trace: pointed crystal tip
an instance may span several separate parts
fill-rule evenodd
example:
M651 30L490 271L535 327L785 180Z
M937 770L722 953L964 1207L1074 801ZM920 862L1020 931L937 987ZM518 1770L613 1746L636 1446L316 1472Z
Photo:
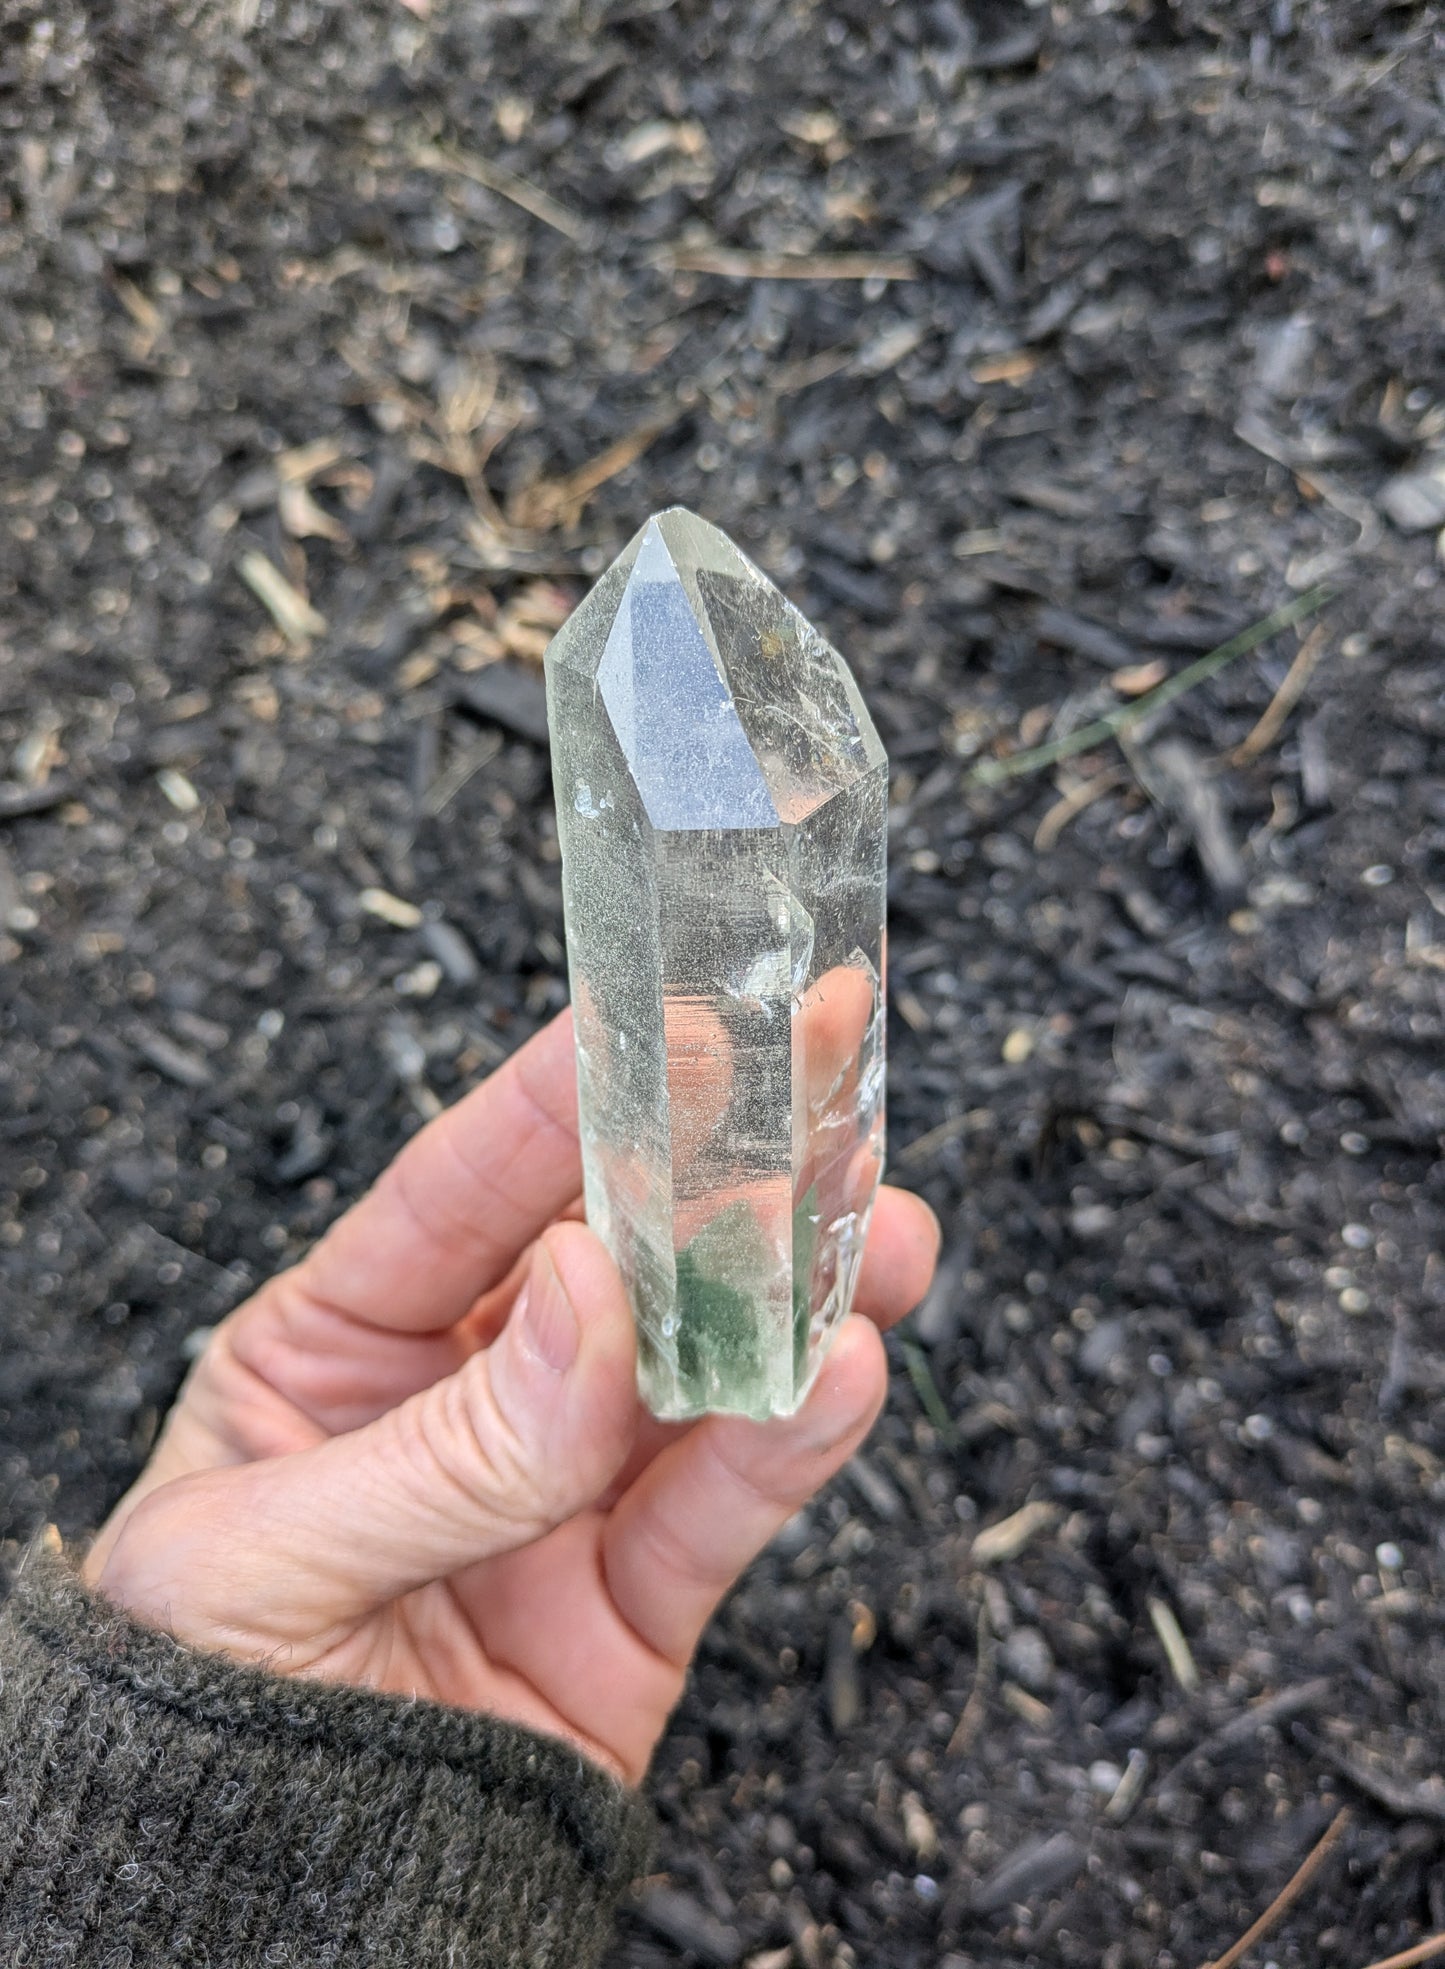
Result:
M650 519L554 639L546 660L569 956L578 1046L579 1104L588 1218L619 1261L638 1319L640 1385L655 1413L674 1417L721 1408L760 1416L796 1408L850 1302L882 1152L886 756L843 659L718 529L677 507Z
M741 722L716 649L694 609L657 519L646 526L597 673L599 691L651 824L662 829L775 826L779 818Z

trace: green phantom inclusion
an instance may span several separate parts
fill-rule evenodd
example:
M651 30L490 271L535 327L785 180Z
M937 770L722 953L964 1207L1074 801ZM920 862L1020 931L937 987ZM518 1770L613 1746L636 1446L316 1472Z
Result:
M587 1218L617 1258L637 1317L640 1390L654 1414L679 1419L718 1409L763 1417L796 1409L850 1304L882 1157L887 759L845 662L718 529L676 507L650 520L552 640L546 670L578 1065Z

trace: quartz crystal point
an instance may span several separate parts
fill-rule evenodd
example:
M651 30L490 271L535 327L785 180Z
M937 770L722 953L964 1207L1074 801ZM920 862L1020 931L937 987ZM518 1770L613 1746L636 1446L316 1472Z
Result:
M887 759L845 662L719 530L679 508L653 518L601 578L548 648L546 670L578 1069L587 1219L617 1259L637 1318L640 1391L654 1414L672 1419L723 1409L759 1418L796 1409L850 1305L882 1156L884 1047L883 1004Z

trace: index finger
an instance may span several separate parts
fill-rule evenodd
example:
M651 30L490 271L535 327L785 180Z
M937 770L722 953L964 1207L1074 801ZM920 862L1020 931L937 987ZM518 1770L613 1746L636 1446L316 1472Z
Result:
M564 1011L479 1086L422 1130L387 1167L371 1190L338 1221L293 1274L293 1290L365 1324L400 1332L434 1332L450 1327L509 1272L519 1254L575 1199L581 1186L574 1044L571 1011Z

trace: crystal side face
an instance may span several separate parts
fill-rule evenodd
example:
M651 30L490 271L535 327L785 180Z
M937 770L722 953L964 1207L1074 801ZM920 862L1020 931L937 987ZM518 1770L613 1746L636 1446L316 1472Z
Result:
M650 520L577 609L547 650L546 673L577 1054L587 1218L619 1262L637 1317L640 1391L655 1415L676 1419L721 1409L761 1418L797 1408L850 1304L882 1160L887 757L843 659L720 531L679 508Z

